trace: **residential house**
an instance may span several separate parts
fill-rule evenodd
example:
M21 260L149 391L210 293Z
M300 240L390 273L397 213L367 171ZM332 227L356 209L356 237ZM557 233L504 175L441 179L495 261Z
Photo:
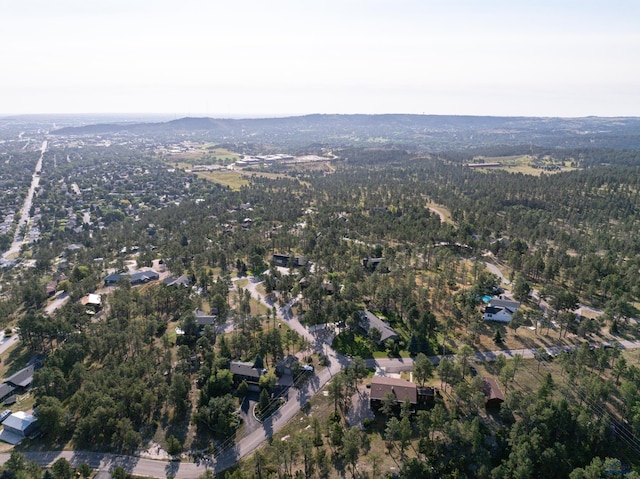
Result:
M7 399L14 395L15 387L5 382L5 383L0 384L0 402L4 402Z
M390 338L394 339L398 337L398 333L379 317L368 310L359 311L360 320L358 324L359 328L361 328L365 334L369 333L370 329L374 327L380 331L381 335L379 343L382 343Z
M501 299L503 298L493 298L484 309L483 316L483 320L497 321L506 323L510 322L516 310L520 307L520 303L516 301Z
M272 254L272 260L276 266L287 267L291 266L295 268L303 266L307 264L307 259L303 256L294 256L287 254Z
M366 257L368 258L363 258L362 263L365 269L369 270L370 271L374 271L380 269L381 272L386 272L379 266L383 263L384 259L382 258Z
M34 415L26 413L22 411L11 414L2 424L3 428L0 434L0 440L16 446L37 429L37 419Z
M418 402L420 404L430 403L431 405L435 400L436 396L441 396L437 388L430 386L417 386L417 390Z
M35 367L34 365L28 365L4 380L4 383L8 384L14 387L16 392L20 393L26 391L30 386L33 380L33 378Z
M231 360L229 369L233 376L235 384L240 384L244 379L247 383L257 385L261 376L267 372L266 369L260 369L254 368L254 363L250 362L232 361Z
M201 310L196 309L194 312L195 319L199 329L201 329L208 325L215 326L217 318L217 314L208 314ZM213 313L217 313L217 310L211 312Z
M499 408L504 401L504 395L501 390L495 378L483 377L482 379L483 381L482 390L486 398L486 408Z
M418 393L416 384L402 379L379 376L374 376L371 382L370 397L370 405L372 409L379 409L386 395L390 392L395 398L395 400L398 405L402 404L405 400L409 400L410 404L415 407L418 403Z
M51 297L55 295L58 283L55 281L46 284L45 288L47 296Z
M127 276L128 275L120 274L111 274L104 278L104 285L107 286L113 286L117 284L120 279Z
M145 284L151 281L159 280L159 274L152 270L147 271L140 271L133 273L129 275L132 286L133 285Z
M183 275L181 276L173 276L163 279L163 283L168 286L176 286L189 287L191 283L191 281L189 277Z
M159 274L152 270L147 271L140 271L128 274L112 274L105 277L104 282L104 286L112 286L116 285L121 278L128 277L130 281L132 286L137 285L145 284L151 281L159 280Z
M101 310L102 306L102 299L100 295L91 293L81 299L81 304L85 305L85 310L86 314L92 315L96 313Z

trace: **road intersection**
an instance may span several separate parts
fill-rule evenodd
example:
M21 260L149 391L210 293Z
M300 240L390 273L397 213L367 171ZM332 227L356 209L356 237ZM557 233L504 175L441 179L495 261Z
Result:
M86 463L95 470L110 470L119 466L131 473L139 476L163 478L170 476L181 479L195 479L209 468L217 472L225 470L253 452L266 440L285 426L315 394L319 392L334 376L350 363L350 358L336 352L325 339L318 339L290 312L295 299L287 304L276 308L278 318L309 341L315 351L325 353L329 360L329 365L323 369L319 369L312 379L294 393L293 388L289 388L287 401L275 414L263 421L262 427L253 431L236 442L230 442L228 448L224 448L213 458L205 458L198 462L170 461L104 453L77 451L24 452L26 458L44 466L50 465L63 456L75 466ZM378 358L366 360L367 367L374 367L382 373L393 373L413 370L413 358ZM535 358L536 348L525 348L514 350L502 350L478 352L474 357L477 362L490 361L501 355L512 359L517 353L526 359ZM257 278L249 277L245 289L249 291L252 297L271 309L273 305L264 298L257 289L259 282ZM628 341L622 340L618 342L622 349L640 348L640 341ZM570 350L571 346L553 346L545 348L549 354L555 355L564 350ZM0 454L0 465L8 460L10 454ZM429 359L436 365L443 356L430 356Z

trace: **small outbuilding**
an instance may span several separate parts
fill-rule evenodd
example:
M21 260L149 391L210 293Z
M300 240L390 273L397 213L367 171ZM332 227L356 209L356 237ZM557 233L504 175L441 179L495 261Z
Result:
M483 381L482 390L486 398L486 408L499 408L504 401L504 395L499 386L495 378L483 377L482 379Z
M102 306L102 297L98 294L93 294L91 293L81 299L81 303L85 306L86 310L85 310L87 314L92 315L96 313L101 310Z

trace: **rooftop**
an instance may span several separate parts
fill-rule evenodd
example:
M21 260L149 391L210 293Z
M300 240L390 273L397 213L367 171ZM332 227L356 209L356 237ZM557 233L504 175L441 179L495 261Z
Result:
M379 376L375 376L372 380L371 385L371 391L370 396L372 400L382 400L387 393L392 393L396 398L397 402L403 402L408 398L412 405L417 403L417 388L416 384L410 382L402 379Z
M398 333L385 322L380 318L376 315L367 310L359 311L360 317L360 321L359 325L364 331L369 332L370 328L374 327L380 331L381 335L380 342L384 342L385 340L389 338L398 336Z

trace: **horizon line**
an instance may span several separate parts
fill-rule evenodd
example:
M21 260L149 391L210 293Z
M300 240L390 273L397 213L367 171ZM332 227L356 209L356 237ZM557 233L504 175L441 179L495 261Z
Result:
M378 113L323 113L317 112L313 113L267 114L258 114L218 113L214 114L201 112L121 112L94 112L72 113L66 112L49 113L0 113L0 120L6 120L23 117L76 117L99 116L128 117L166 117L168 121L189 118L232 119L278 119L311 116L410 116L453 117L502 118L579 119L593 118L614 119L640 119L640 115L583 115L579 116L547 115L510 115L488 114L454 114L432 113L400 113L396 112Z

